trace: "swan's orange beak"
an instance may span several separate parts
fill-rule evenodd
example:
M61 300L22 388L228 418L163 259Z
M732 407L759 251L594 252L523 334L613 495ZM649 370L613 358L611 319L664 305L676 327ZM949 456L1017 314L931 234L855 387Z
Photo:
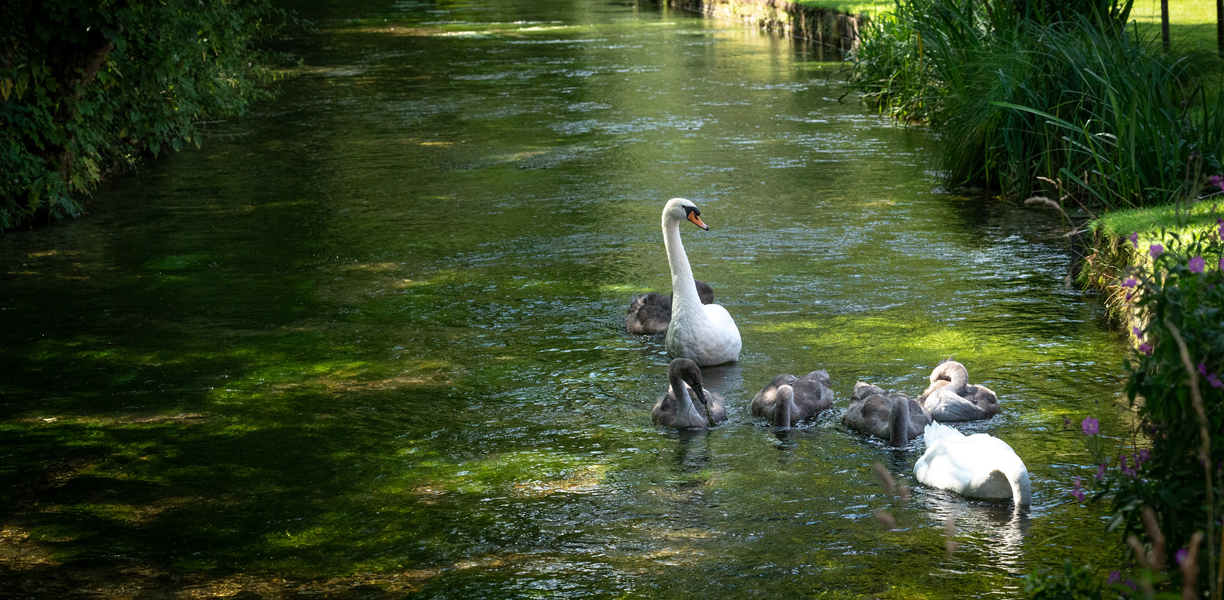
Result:
M688 220L704 230L709 230L708 226L704 224L696 212L689 212L687 216Z

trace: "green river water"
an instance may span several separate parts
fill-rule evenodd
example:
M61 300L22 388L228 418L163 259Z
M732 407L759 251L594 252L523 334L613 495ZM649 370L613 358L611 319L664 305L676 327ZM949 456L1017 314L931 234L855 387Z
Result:
M1064 285L1072 250L1051 214L941 190L927 134L874 115L840 84L840 58L813 45L653 5L601 0L407 1L298 5L318 30L286 42L305 59L300 75L283 83L281 96L241 119L213 125L202 150L177 153L106 184L81 220L0 236L0 595L13 598L213 597L245 592L247 598L484 598L1019 597L1028 570L1060 567L1065 558L1117 569L1118 539L1104 534L1105 507L1077 504L1067 495L1073 477L1093 474L1077 422L1092 414L1115 437L1130 422L1121 393L1126 340L1106 325L1101 301ZM1026 460L1034 501L1026 513L916 485L912 469L922 442L900 453L846 429L839 421L856 378L917 395L937 361L952 354L1001 397L1002 415L959 428L1002 437ZM626 334L622 321L630 294L670 286L660 227L661 205L676 195L695 201L711 231L681 228L693 269L738 322L744 349L735 365L705 369L706 386L727 396L729 421L705 434L681 434L651 425L650 408L667 386L663 340ZM811 425L773 432L746 409L753 394L777 373L830 372L838 403ZM915 491L908 501L887 497L871 469L879 461ZM956 518L958 551L945 553L944 520ZM876 511L891 513L898 529L884 530Z

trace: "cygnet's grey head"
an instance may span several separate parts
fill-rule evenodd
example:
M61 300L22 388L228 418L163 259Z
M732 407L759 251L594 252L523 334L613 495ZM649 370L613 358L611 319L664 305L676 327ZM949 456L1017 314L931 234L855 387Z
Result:
M693 360L685 358L677 358L672 360L669 366L669 378L675 388L677 383L687 383L695 392L696 400L700 401L703 405L708 403L702 385L702 377L700 369ZM674 393L679 394L678 388Z

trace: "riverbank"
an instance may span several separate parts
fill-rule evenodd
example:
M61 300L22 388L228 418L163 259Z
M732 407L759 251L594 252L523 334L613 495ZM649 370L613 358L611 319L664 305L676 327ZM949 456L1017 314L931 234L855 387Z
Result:
M1167 247L1178 239L1185 240L1198 233L1218 227L1218 219L1224 218L1224 207L1208 198L1191 205L1189 210L1171 205L1110 211L1087 225L1084 257L1075 268L1077 281L1084 289L1103 294L1110 318L1123 325L1128 332L1133 332L1135 327L1144 329L1147 319L1136 306L1137 298L1131 288L1123 286L1128 270L1149 270L1153 262L1149 250L1154 243Z
M688 11L743 21L765 30L811 40L843 50L854 49L861 38L861 31L871 19L866 12L851 13L832 8L795 3L784 0L655 0L662 4Z

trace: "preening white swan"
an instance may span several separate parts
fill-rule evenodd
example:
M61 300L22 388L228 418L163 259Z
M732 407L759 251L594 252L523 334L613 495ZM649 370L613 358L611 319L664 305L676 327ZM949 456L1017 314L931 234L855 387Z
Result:
M789 374L779 375L756 394L751 403L752 414L766 418L774 427L788 427L831 407L834 396L827 371L823 370L812 371L801 379Z
M842 418L844 424L852 429L888 440L890 446L903 447L923 433L923 427L930 423L930 417L921 404L905 394L897 392L890 393L876 386L860 381L855 384L850 404Z
M669 389L656 403L652 411L652 419L655 424L678 428L703 428L713 426L726 419L725 404L721 396L703 389L701 371L693 361L683 358L677 358L672 360L668 367Z
M915 474L918 481L930 486L953 491L967 497L986 499L1013 499L1017 507L1030 504L1031 498L1029 477L1025 465L1008 444L997 438L982 433L966 436L953 428L934 422L925 428L924 435L927 449L915 466Z
M986 419L992 417L1000 412L1000 407L995 393L986 387L977 385L969 385L967 369L960 363L947 358L935 368L929 378L930 385L918 399L929 412L935 421L964 421Z
M674 294L665 296L657 292L651 292L647 294L633 296L625 318L625 324L628 331L635 334L656 334L666 332L671 319L672 306ZM704 282L699 280L694 280L702 304L711 304L714 299L712 288Z
M716 304L702 304L698 294L692 272L679 234L679 222L686 220L706 230L710 229L700 220L700 212L690 200L674 197L665 205L662 215L662 229L672 277L673 296L672 313L666 336L666 347L670 356L688 358L700 366L710 366L737 361L742 344L740 335L734 321L726 309Z

